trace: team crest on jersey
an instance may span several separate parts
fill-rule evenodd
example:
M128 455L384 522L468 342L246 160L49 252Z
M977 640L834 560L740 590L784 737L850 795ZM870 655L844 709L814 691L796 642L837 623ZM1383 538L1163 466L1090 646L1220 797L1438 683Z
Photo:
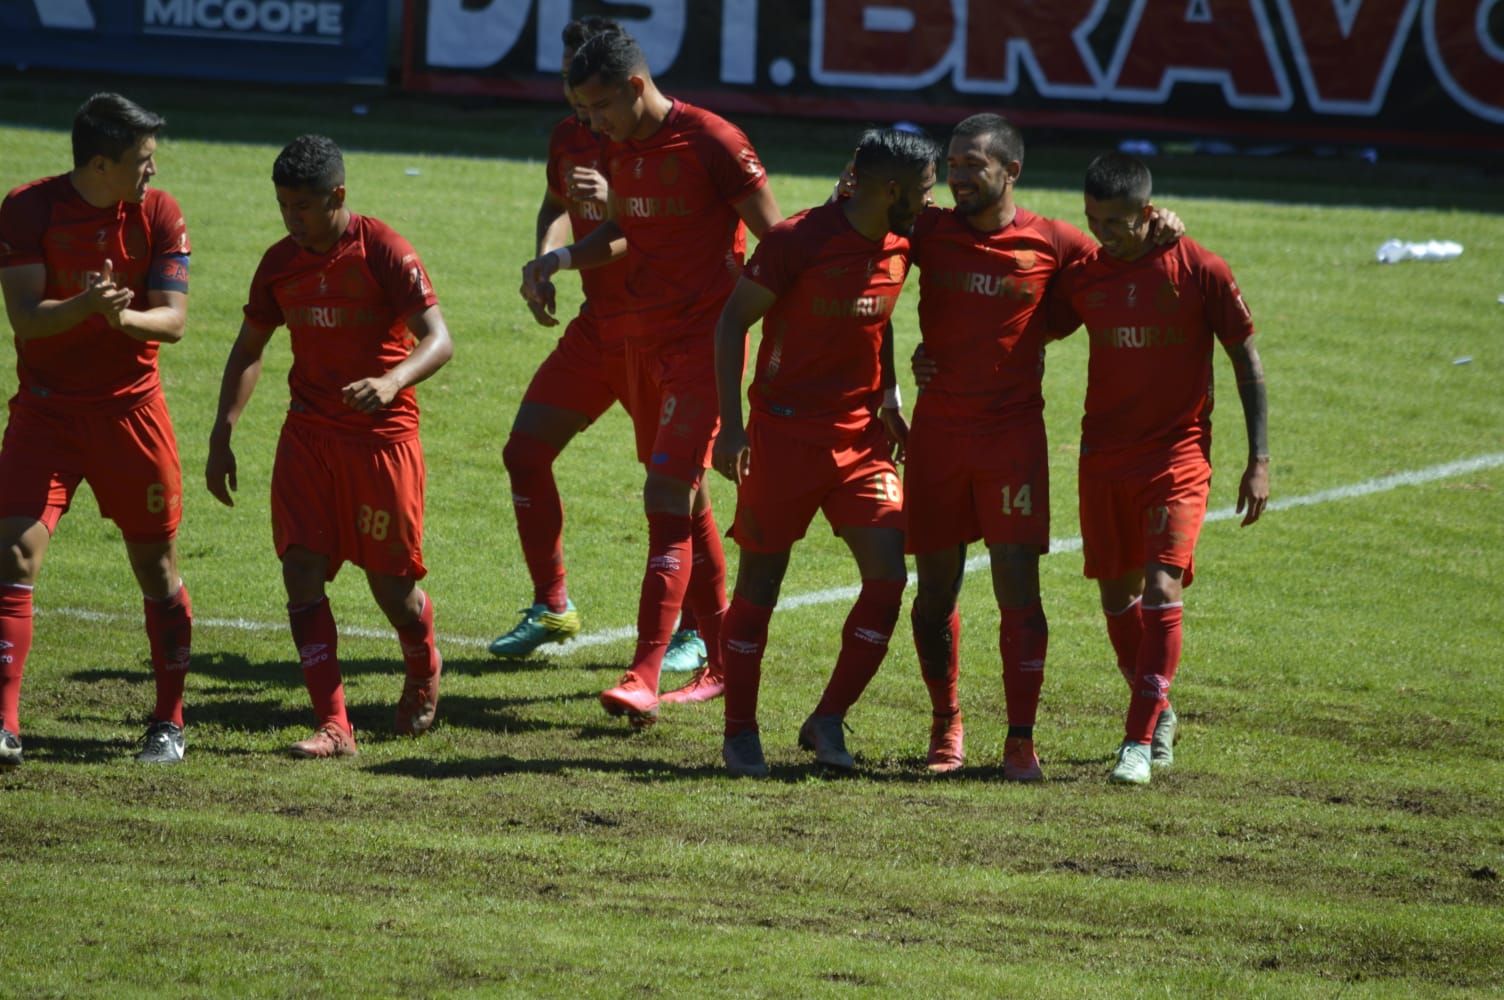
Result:
M1084 307L1088 309L1099 309L1105 307L1105 293L1100 291L1093 291L1086 294L1084 300Z
M678 157L671 153L661 162L658 172L658 179L665 186L674 185L680 177L680 165Z
M737 157L744 171L751 177L760 178L764 176L764 170L754 150L749 147L744 147L738 152Z
M894 254L888 258L888 269L890 277L896 282L902 282L906 274L906 265L905 258L898 254Z
M1027 249L1018 249L1013 252L1014 261L1020 270L1027 270L1033 268L1037 261L1037 255L1035 251Z
M1173 314L1179 311L1180 295L1178 289L1172 281L1166 280L1157 291L1155 301L1157 311L1164 314Z

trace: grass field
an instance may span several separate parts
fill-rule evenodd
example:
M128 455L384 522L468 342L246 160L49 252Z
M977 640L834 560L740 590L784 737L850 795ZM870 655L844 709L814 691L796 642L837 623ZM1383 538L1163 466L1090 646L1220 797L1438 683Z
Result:
M1249 530L1228 517L1244 444L1234 394L1222 394L1211 522L1203 533L1175 697L1183 722L1175 769L1141 790L1104 781L1120 733L1123 693L1074 538L1074 447L1086 365L1082 337L1052 347L1046 382L1057 544L1042 566L1052 645L1038 737L1048 781L1025 788L1000 782L1003 721L995 617L985 570L963 589L962 699L968 722L968 769L938 781L922 767L929 710L906 629L850 721L859 776L837 781L814 770L793 739L828 675L855 574L843 547L819 528L796 550L764 665L762 721L773 781L730 781L720 772L720 705L666 707L661 725L639 736L602 714L595 697L626 664L646 536L627 420L613 411L560 458L572 596L586 617L585 636L550 657L503 666L483 650L529 600L500 452L519 397L556 336L536 326L515 293L542 185L541 158L552 110L454 107L349 94L246 90L233 120L211 87L120 85L170 118L157 181L183 203L194 245L189 336L161 353L188 486L181 547L197 613L185 764L148 770L129 759L152 697L138 597L118 537L84 490L58 532L37 590L37 635L21 700L27 764L0 777L0 989L15 997L219 996L1486 997L1504 991L1504 638L1502 634L1504 434L1500 193L1482 171L1403 160L1155 160L1158 201L1178 210L1195 238L1227 257L1254 312L1270 386L1274 509ZM206 442L221 370L259 253L281 235L268 173L282 141L321 130L347 145L351 207L393 223L424 255L457 345L455 361L420 389L429 472L427 558L446 667L439 725L419 742L385 736L402 677L397 647L358 574L347 569L331 589L361 756L341 762L296 762L283 752L311 726L269 537L266 484L285 401L286 335L274 338L261 384L236 435L242 492L231 511L201 488ZM7 186L67 169L67 118L95 83L0 77L0 177ZM823 198L857 131L852 123L747 122L786 213ZM1038 212L1078 220L1086 147L1031 150L1020 200ZM1446 264L1376 265L1372 252L1387 237L1458 239L1467 251ZM898 319L902 358L917 338L912 296ZM714 485L724 523L735 498Z

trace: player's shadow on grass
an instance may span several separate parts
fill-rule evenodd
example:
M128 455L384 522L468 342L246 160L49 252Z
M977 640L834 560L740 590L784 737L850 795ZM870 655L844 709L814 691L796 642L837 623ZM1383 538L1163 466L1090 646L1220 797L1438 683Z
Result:
M707 779L725 773L720 766L675 764L657 760L632 760L585 757L572 758L554 757L529 759L501 755L442 761L416 756L369 766L363 769L372 774L393 775L431 780L466 779L532 774L557 774L574 771L597 773L628 774L641 782L654 782L669 779Z

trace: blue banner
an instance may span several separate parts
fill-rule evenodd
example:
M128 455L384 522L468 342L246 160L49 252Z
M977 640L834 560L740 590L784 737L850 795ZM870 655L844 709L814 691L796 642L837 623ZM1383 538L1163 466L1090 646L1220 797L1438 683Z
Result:
M0 61L17 66L216 79L303 83L351 82L384 83L387 77L389 0L6 0L0 4Z

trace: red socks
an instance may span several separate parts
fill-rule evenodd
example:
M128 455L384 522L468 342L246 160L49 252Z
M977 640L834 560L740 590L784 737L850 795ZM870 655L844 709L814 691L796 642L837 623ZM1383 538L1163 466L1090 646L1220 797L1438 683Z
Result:
M725 588L726 564L722 541L709 504L691 517L691 567L684 609L681 614L680 628L695 628L705 644L709 674L720 676L720 636L728 606Z
M915 645L924 681L929 691L934 714L941 716L953 715L958 709L959 646L961 626L958 610L953 608L947 619L933 623L920 619L917 606L911 610L911 622Z
M23 673L33 638L33 587L13 584L0 584L0 726L19 736L19 700Z
M1140 598L1135 598L1126 608L1118 612L1104 612L1108 634L1115 653L1118 668L1128 686L1133 687L1143 630L1143 624Z
M647 515L649 526L649 552L640 595L637 646L630 669L646 684L657 690L663 655L672 636L676 618L688 588L690 575L692 521L690 517L653 511Z
M423 601L423 606L417 621L396 629L405 663L407 676L414 679L425 679L433 677L440 669L440 661L435 642L433 602L427 594L420 591Z
M1160 712L1167 703L1167 695L1177 669L1182 647L1183 603L1177 603L1164 607L1146 607L1142 609L1143 635L1125 729L1125 739L1144 744L1150 743Z
M333 721L349 732L353 731L346 713L337 649L337 632L329 601L326 596L315 604L289 608L289 622L300 659L304 678L319 725Z
M757 731L756 720L761 664L766 644L769 621L774 609L750 603L739 595L735 595L723 623L722 667L725 679L724 708L726 737L747 730Z
M906 579L864 579L859 595L844 624L841 649L834 669L814 714L843 716L858 699L876 673L888 651L889 641L900 611Z
M503 449L503 460L510 478L514 511L524 559L534 585L534 603L545 604L552 612L563 612L566 606L566 587L562 537L564 513L552 466L559 452L541 439L528 434L513 433Z
M187 586L180 581L179 589L169 597L162 599L144 598L144 616L156 685L156 704L152 714L155 720L171 722L183 726L183 693L190 662L192 639L192 608Z
M1040 602L1036 600L1031 606L1022 608L1000 608L999 642L1007 713L1009 726L1032 727L1035 721L1043 681L1048 640L1048 624Z

